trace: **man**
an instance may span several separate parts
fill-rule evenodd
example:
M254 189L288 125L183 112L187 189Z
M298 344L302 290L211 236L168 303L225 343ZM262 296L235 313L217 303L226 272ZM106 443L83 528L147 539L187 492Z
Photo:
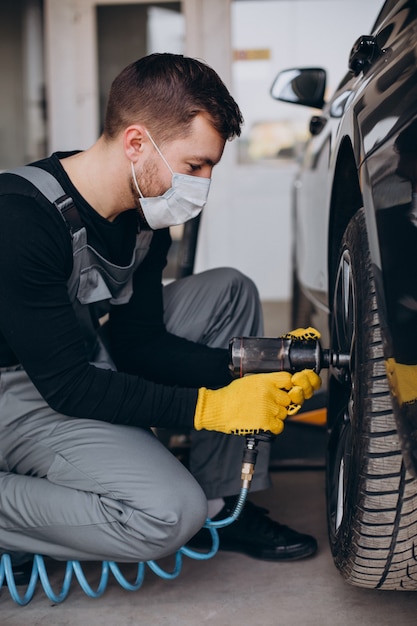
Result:
M236 334L257 335L263 331L258 293L250 280L232 270L210 271L161 288L161 276L170 242L168 227L196 216L205 204L213 167L220 161L226 140L240 134L241 112L216 73L204 63L177 55L155 53L130 65L115 80L111 89L102 137L86 152L58 153L33 165L30 171L36 182L44 179L43 170L55 176L65 193L54 205L32 183L11 172L0 177L0 551L12 553L16 564L35 552L58 559L142 561L171 554L199 531L207 516L227 514L229 498L239 492L242 437L226 434L260 429L280 433L290 405L300 405L321 383L312 371L293 377L283 372L233 380L228 365L227 341ZM254 506L242 517L240 537L225 534L221 546L265 558L298 558L315 552L316 541L271 521ZM150 427L196 428L191 462L192 475L153 435ZM254 489L268 487L266 449L254 480ZM257 545L253 545L254 521Z

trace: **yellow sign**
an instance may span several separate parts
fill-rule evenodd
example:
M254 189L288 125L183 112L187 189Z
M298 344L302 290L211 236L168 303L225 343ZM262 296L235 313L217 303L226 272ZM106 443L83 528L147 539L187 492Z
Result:
M271 57L270 49L263 48L265 49L247 49L235 50L233 54L234 61L247 60L269 60Z

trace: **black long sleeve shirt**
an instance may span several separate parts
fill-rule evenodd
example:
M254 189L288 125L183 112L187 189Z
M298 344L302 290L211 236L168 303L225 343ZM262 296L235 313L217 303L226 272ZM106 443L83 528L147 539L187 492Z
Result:
M28 197L10 190L0 179L0 367L17 362L21 364L43 397L53 409L67 415L139 426L192 427L198 387L219 387L231 382L227 350L211 348L185 340L167 332L163 323L162 274L171 240L168 229L155 231L148 254L135 272L133 280L134 292L128 304L111 307L109 323L112 352L118 371L100 369L89 363L80 331L67 291L67 283L72 270L72 244L66 225L56 208L37 197ZM135 209L121 213L112 223L106 220L83 199L69 180L59 161L66 154L55 154L36 164L54 175L74 201L87 231L89 243L103 256L117 265L127 265L131 259L137 228L137 215Z

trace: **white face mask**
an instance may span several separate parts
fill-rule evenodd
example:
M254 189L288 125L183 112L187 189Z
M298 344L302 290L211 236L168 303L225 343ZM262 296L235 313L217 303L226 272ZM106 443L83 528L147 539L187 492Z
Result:
M146 133L157 151L172 174L172 186L161 196L145 198L140 190L133 164L131 161L131 168L133 181L140 198L141 207L146 220L151 229L156 230L185 223L199 214L206 204L211 181L211 179L207 178L174 173L172 169L148 132Z

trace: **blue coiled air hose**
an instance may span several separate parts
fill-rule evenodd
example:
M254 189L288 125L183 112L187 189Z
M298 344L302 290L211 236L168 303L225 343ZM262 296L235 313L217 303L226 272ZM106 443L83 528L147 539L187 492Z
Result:
M176 552L174 569L170 572L163 569L154 561L139 562L135 581L131 583L125 578L117 564L111 561L103 561L100 580L95 590L89 585L79 561L67 561L61 590L57 594L52 588L48 575L43 557L39 555L34 555L32 570L27 588L23 594L19 593L14 578L10 554L2 554L0 561L0 591L6 584L11 598L20 606L26 605L32 600L39 580L47 597L54 603L60 603L64 601L69 593L72 580L74 575L85 594L92 598L99 598L105 591L111 573L123 589L130 591L137 591L143 583L146 564L156 574L164 579L169 580L176 578L181 572L183 555L196 560L206 560L212 558L217 553L219 546L219 538L217 529L227 526L234 522L240 514L247 498L248 488L242 487L238 499L230 516L222 520L217 521L207 520L203 528L209 529L212 539L212 546L209 552L202 553L184 546Z
M27 588L23 595L18 592L13 573L11 558L9 554L2 554L0 561L0 591L6 582L11 598L21 606L27 605L33 598L38 580L39 580L47 597L54 603L59 603L65 600L69 592L73 576L75 576L80 586L87 596L97 598L104 594L111 573L124 590L135 591L141 587L144 577L146 564L156 574L166 580L171 580L177 577L181 572L183 555L196 560L207 560L215 556L219 548L219 537L217 529L225 527L233 523L239 516L245 504L253 475L257 454L257 445L259 441L270 441L270 433L259 433L255 435L247 435L242 464L242 486L234 507L229 517L216 521L208 519L203 527L209 530L212 538L212 546L209 552L199 552L185 546L181 547L176 553L174 569L170 572L163 569L154 561L139 562L135 581L131 583L124 577L118 565L112 561L103 561L100 582L95 590L88 583L79 561L67 561L62 587L59 593L55 593L50 583L43 557L39 555L34 555L32 570Z

